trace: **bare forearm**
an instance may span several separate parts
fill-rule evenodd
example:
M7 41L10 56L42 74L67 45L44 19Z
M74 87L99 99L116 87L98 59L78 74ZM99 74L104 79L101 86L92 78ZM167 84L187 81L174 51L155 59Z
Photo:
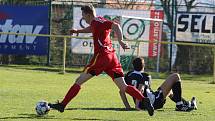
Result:
M136 101L135 106L135 107L137 110L141 110L139 106L140 100L136 99L135 103ZM144 85L142 84L141 83L138 87L138 89L142 94L144 90Z
M140 100L137 100L136 98L135 103L135 108L138 109L139 109L139 106Z
M90 26L79 30L77 30L77 33L91 33L91 27Z
M91 33L91 27L89 26L87 27L82 29L76 30L78 29L70 29L69 31L71 35L75 33L77 33L77 35L80 33Z
M129 49L131 48L127 45L128 44L123 41L123 37L122 30L119 24L115 23L113 23L112 26L112 30L116 33L117 37L117 39L121 47L125 50L125 49Z
M122 31L122 30L119 24L115 24L115 22L112 26L112 30L116 33L117 37L118 42L119 41L122 41L123 40Z
M130 109L131 108L129 103L128 102L127 98L124 92L121 91L119 92L124 105L127 109Z

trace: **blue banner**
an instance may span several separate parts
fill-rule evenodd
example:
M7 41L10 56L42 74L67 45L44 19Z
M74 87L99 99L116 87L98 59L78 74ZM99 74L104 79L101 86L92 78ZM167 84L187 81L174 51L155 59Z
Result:
M17 6L1 5L0 8L0 32L10 32L17 33L38 34L49 34L49 18L48 20L49 12L49 7L47 6ZM6 54L27 55L47 55L48 51L48 37L31 36L17 35L11 35L1 34L0 37L0 54Z

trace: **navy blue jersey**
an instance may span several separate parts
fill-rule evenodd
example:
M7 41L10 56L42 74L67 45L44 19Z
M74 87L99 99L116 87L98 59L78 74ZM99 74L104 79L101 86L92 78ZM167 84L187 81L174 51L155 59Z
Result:
M140 72L136 71L132 71L128 72L125 76L125 80L126 84L134 86L138 89L139 85L142 84L144 85L147 84L149 85L151 80L149 79L151 78L149 74L147 73Z

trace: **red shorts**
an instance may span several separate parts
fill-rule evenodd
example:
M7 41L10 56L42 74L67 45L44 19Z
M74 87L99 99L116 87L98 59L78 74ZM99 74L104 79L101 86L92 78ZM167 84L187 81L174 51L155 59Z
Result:
M95 54L92 59L91 58L90 64L87 65L84 70L85 73L89 73L93 71L96 75L98 75L104 71L106 73L114 80L114 73L121 76L122 77L124 77L123 70L121 65L115 53L108 53L102 54L104 53L97 53L99 54Z

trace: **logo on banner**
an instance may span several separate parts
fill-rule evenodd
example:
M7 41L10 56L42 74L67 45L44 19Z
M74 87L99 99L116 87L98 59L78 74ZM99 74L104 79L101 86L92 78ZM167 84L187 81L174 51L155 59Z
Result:
M2 5L0 9L0 32L1 32L5 33L0 35L0 54L6 54L27 55L47 55L48 51L48 39L47 37L35 36L38 34L48 34L49 32L48 9L49 11L48 6L27 6L29 5L23 6L18 6ZM17 36L16 34L12 33L17 33Z
M215 16L214 14L206 13L187 13L179 12L178 15L176 31L176 40L179 41L187 42L202 43L215 43L215 39L214 35L215 31Z
M212 21L205 15L201 15L197 14L199 15L179 15L178 24L179 25L183 26L182 27L178 27L178 31L181 32L192 32L209 33L215 33L215 16L211 17L213 18ZM206 23L208 23L212 22L213 20L213 25L207 28Z
M43 27L44 26L38 25L35 27L32 25L20 25L18 24L14 25L12 24L13 20L11 19L7 19L4 25L0 25L0 31L7 33L9 32L16 33L21 33L25 34L23 33L32 34L39 34ZM19 43L33 44L33 43L36 38L36 36L32 36L16 35L12 35L2 34L0 37L0 43L6 43L7 40L10 44Z
M145 30L145 24L143 20L141 19L136 19L130 18L126 20L124 21L126 22L124 22L122 27L124 38L134 40L140 39L143 34Z

